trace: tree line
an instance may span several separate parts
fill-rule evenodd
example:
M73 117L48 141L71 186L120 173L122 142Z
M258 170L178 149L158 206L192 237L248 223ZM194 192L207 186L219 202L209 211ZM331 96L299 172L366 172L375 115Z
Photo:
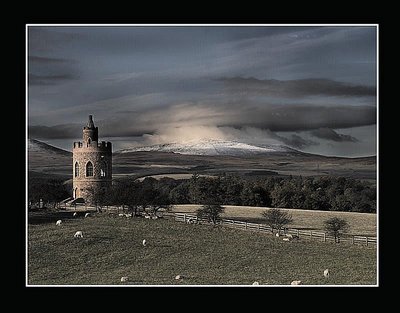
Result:
M152 178L146 178L142 181L132 178L125 178L114 181L112 190L106 195L97 199L99 205L125 205L135 212L142 209L156 212L161 208L174 204L193 204L258 206L318 210L376 213L376 187L367 182L350 178L330 176L311 177L291 176L276 176L257 178L247 178L242 176L228 175L223 174L216 177L206 177L194 174L190 180L175 180L171 178L163 178L159 180ZM30 201L38 201L40 197L45 201L60 201L70 196L67 187L62 180L51 179L49 180L29 180L28 196Z
M194 174L190 180L178 181L165 178L153 183L157 185L162 186L163 190L168 192L170 201L175 204L203 204L211 199L216 203L227 205L259 206L334 211L342 211L372 213L376 212L376 187L367 182L350 178L329 176L311 177L292 176L286 177L267 177L252 179L230 175L221 175L217 177L202 177Z

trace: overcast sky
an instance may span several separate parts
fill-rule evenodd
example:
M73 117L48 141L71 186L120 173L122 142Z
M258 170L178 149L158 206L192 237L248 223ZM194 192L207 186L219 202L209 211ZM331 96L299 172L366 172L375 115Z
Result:
M80 138L88 115L92 114L101 139L114 141L114 150L133 146L207 139L235 140L257 144L279 143L304 151L327 155L350 156L376 155L376 27L205 27L44 27L30 26L28 30L28 85L29 136L71 151L72 141Z

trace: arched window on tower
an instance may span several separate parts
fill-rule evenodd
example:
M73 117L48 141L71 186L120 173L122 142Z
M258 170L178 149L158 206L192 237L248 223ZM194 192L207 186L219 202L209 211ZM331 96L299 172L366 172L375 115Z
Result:
M102 161L101 164L100 173L100 177L105 178L107 175L107 163L104 161Z
M79 177L79 164L77 161L75 164L75 177Z
M93 164L89 161L86 166L86 175L87 177L92 176L93 176Z
M88 147L89 147L91 143L91 139L89 138L88 137L87 146Z

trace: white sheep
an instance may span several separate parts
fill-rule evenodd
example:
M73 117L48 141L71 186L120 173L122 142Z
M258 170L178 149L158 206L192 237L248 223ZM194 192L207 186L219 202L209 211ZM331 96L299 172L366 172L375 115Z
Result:
M142 241L142 245L145 247L147 243L145 239Z
M290 239L293 239L293 235L291 234L286 234L285 236Z
M87 217L91 214L90 213L86 213L84 217L86 218Z
M128 277L121 277L121 280L119 281L123 282L127 282L128 281Z
M151 219L158 219L158 216L156 215L154 216L152 216Z
M125 214L125 217L129 218L132 217L132 213L127 213L129 214Z
M77 216L77 212L74 212L73 215L73 217L76 217Z
M118 216L120 217L124 217L126 215L122 213L119 213Z
M78 231L74 234L74 238L83 238L83 234L82 231Z
M278 231L275 235L276 237L280 237L280 235Z
M148 215L143 216L147 219L151 219L151 217L152 216Z
M259 283L260 282L257 281L253 282L252 286L253 285L259 285Z
M282 241L290 241L290 238L286 237L282 239L284 240Z
M323 274L325 278L329 278L330 272L329 274L329 269L325 269L323 273Z
M291 284L292 285L301 285L302 282L299 280L294 280L296 281L292 281Z
M57 220L56 225L56 226L60 226L62 222L61 220Z
M174 278L177 280L179 280L183 278L183 276L182 275L178 275Z

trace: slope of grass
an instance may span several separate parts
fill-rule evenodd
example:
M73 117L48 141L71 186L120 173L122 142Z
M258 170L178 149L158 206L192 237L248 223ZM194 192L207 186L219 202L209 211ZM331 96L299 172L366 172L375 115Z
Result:
M344 218L350 225L350 234L361 236L377 236L377 214L367 213L343 212L323 211L292 209L282 209L287 210L292 214L293 222L287 226L289 227L303 229L317 230L322 231L324 226L324 221L329 218L334 217ZM234 206L228 205L224 206L225 210L223 217L227 218L259 223L264 223L265 219L260 214L268 208L260 207ZM199 207L199 205L174 205L173 212L194 213Z
M28 284L38 285L45 284L55 284L92 285L96 284L119 285L121 276L129 276L129 282L124 284L143 285L250 285L255 281L271 285L287 285L293 280L300 280L305 284L325 285L330 284L376 284L376 249L358 246L302 241L283 242L282 239L263 234L247 232L226 228L213 228L207 225L189 225L166 219L151 220L138 218L130 219L119 217L112 218L104 214L86 218L64 220L61 226L55 226L56 216L53 223L28 224ZM330 279L325 279L322 273L325 268L329 268L331 272ZM73 238L74 233L82 229L85 238ZM175 275L184 275L183 280L175 280ZM148 246L142 247L142 239L147 239Z

